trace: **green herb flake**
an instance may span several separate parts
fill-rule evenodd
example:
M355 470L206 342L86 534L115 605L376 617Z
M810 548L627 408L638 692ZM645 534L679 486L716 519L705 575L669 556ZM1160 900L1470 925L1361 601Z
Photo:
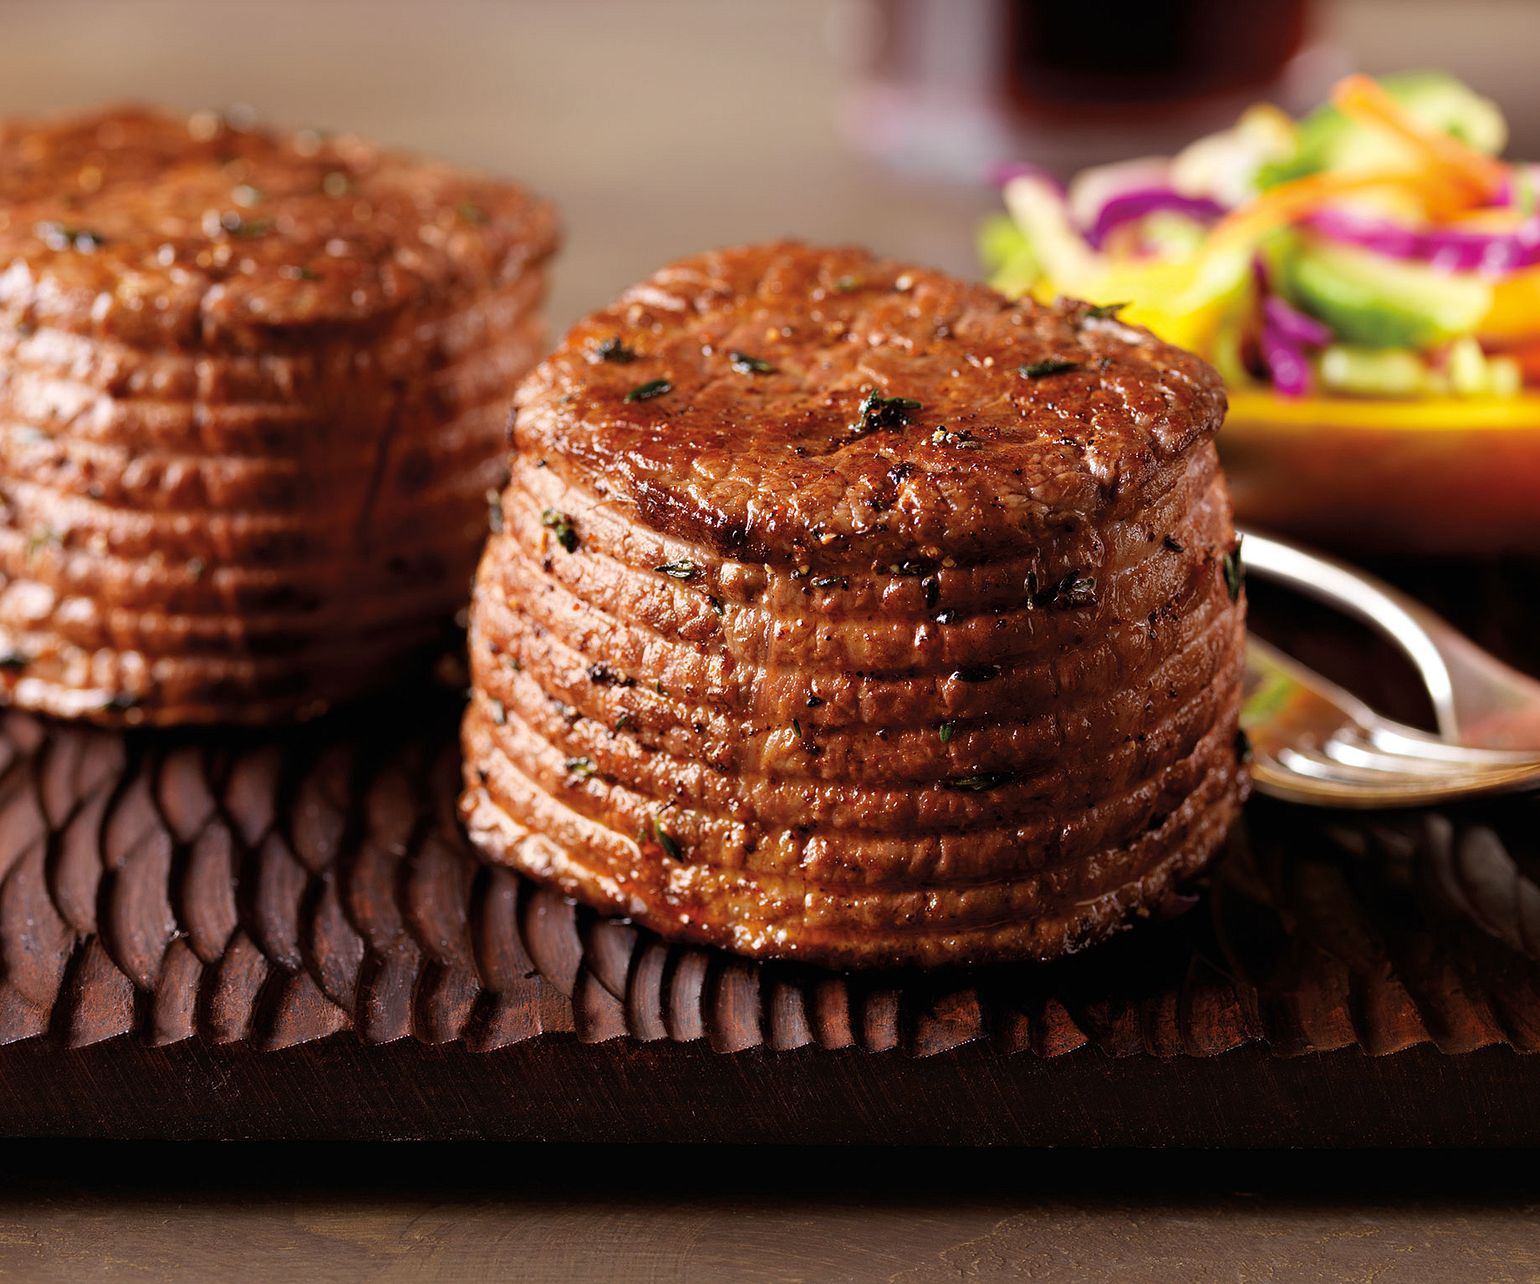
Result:
M672 391L672 385L667 379L658 378L644 383L634 388L624 396L624 401L629 404L649 401Z
M1000 676L1001 670L999 665L991 664L960 667L950 675L956 680L967 683L974 684L990 681Z
M266 235L274 229L274 221L269 218L251 219L234 212L229 212L221 216L220 225L230 236L242 239L254 239Z
M651 819L652 834L655 840L667 857L676 861L681 860L681 850L679 844L671 834L662 827L660 817L654 813Z
M981 772L965 776L950 779L944 782L947 789L966 792L986 792L1008 783L1016 778L1013 772Z
M593 776L598 770L591 759L585 756L566 759L565 770L571 775L580 779L586 779Z
M632 713L623 711L615 721L612 727L613 733L619 733L621 730L632 722Z
M0 670L13 671L24 669L31 663L30 658L20 651L12 649L0 653Z
M689 581L696 579L702 574L701 570L694 562L687 560L679 560L654 567L656 571L676 580Z
M1018 368L1018 374L1029 379L1037 379L1077 370L1081 367L1079 362L1065 359L1053 358L1037 362L1025 364Z
M1089 306L1081 315L1082 319L1115 319L1122 310L1130 305L1128 301Z
M600 361L618 364L630 364L636 360L638 354L632 349L626 346L618 336L610 336L593 347L593 356Z
M469 224L477 225L486 223L488 219L487 215L483 208L476 203L467 201L460 204L457 208L457 213L461 220Z
M571 518L565 514L555 509L547 509L542 512L541 521L544 527L551 529L556 540L568 553L574 553L579 546L580 540Z
M1071 572L1062 579L1055 588L1052 605L1061 609L1074 609L1095 605L1097 582L1095 578L1078 572Z
M858 409L859 421L850 425L853 430L866 431L903 427L909 424L911 415L922 408L922 403L915 399L903 397L883 397L875 388L869 390Z
M108 244L107 238L94 230L52 222L36 224L35 233L51 249L58 251L73 250L84 253L92 253Z
M1222 556L1221 563L1226 587L1232 603L1238 601L1244 586L1245 573L1241 555L1241 539L1238 537L1234 547Z
M730 352L730 361L733 369L740 373L763 374L772 374L777 372L777 367L762 359L737 350Z
M948 744L954 737L956 725L954 720L949 720L940 724L938 728L938 736L942 744Z
M834 280L833 287L836 293L850 293L861 288L864 283L861 277L853 275L844 275Z

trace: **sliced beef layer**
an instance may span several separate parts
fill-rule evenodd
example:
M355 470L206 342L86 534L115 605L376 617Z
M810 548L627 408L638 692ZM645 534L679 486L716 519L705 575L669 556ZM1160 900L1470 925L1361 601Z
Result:
M0 123L0 695L52 714L122 722L263 722L311 714L388 679L414 653L434 644L460 603L487 525L487 497L506 477L505 420L513 391L545 347L540 311L557 230L551 208L516 188L345 138L271 134L217 118L121 109L57 123Z
M477 575L470 633L474 693L465 724L467 825L485 853L672 936L841 966L933 965L1054 956L1087 944L1160 902L1216 852L1247 787L1236 738L1244 625L1229 501L1212 441L1225 409L1218 377L1199 361L1082 304L1010 303L987 290L863 254L782 244L713 253L667 269L580 325L519 390L511 480Z

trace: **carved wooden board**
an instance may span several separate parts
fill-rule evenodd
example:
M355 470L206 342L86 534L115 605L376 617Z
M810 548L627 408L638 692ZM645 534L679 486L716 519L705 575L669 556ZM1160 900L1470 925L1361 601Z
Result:
M78 1049L122 1036L141 1045L242 1045L255 1057L336 1036L374 1047L405 1039L482 1054L563 1034L584 1042L698 1042L718 1053L815 1047L924 1058L974 1042L992 1057L1054 1058L1089 1045L1113 1056L1210 1057L1253 1043L1284 1055L1352 1048L1379 1055L1426 1043L1454 1055L1497 1044L1528 1052L1540 1046L1540 803L1526 798L1467 810L1374 817L1334 816L1255 800L1224 858L1174 917L1142 923L1105 946L1055 965L947 974L838 975L790 965L759 965L701 948L674 946L477 861L455 824L457 693L429 688L283 734L117 734L0 712L0 1045L36 1041L64 1076Z

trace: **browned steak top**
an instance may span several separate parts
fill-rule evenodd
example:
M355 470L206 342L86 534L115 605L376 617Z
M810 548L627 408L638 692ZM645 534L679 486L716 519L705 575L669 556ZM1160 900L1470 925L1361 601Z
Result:
M21 327L49 325L150 346L271 348L288 329L300 343L322 326L359 326L505 279L553 249L557 227L550 207L515 187L347 138L241 128L210 114L181 117L128 107L54 122L18 121L0 124L0 319Z
M1068 521L1138 504L1169 463L1217 431L1226 407L1220 376L1201 360L1074 301L1011 303L988 288L855 250L780 243L712 252L669 266L578 326L520 390L515 446L609 497L633 502L646 525L710 543L726 555L860 567L909 556L997 557L1034 544Z

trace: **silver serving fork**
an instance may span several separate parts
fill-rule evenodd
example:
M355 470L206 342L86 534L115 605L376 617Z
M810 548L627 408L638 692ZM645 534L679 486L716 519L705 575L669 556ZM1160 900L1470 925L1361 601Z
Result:
M1252 745L1254 778L1260 791L1295 802L1350 808L1406 807L1540 787L1540 684L1486 653L1421 604L1377 580L1333 560L1251 532L1245 532L1244 555L1250 573L1283 583L1371 624L1407 654L1428 689L1441 735L1433 735L1377 715L1357 698L1257 639L1248 641L1244 725ZM1521 745L1527 740L1535 749L1490 747Z

